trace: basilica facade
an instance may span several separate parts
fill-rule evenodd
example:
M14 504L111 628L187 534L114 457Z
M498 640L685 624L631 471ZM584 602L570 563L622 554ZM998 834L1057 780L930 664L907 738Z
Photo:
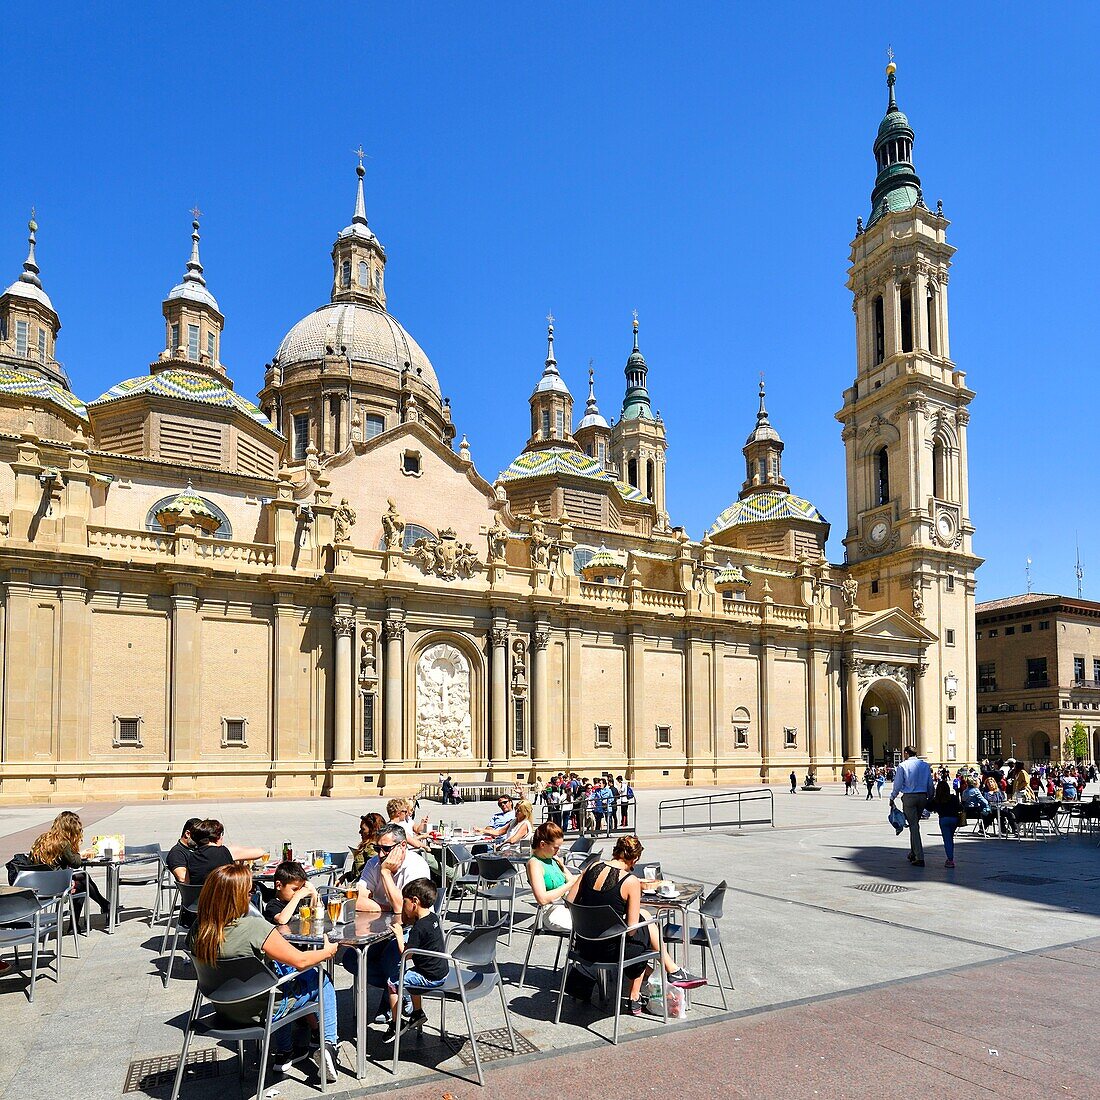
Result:
M910 741L933 763L975 759L974 576L966 458L969 387L950 357L947 292L951 255L942 208L928 209L912 162L913 129L896 104L891 64L888 108L874 142L877 171L869 217L851 244L849 276L856 321L856 366L839 412L848 486L844 565L826 560L827 520L788 485L763 385L743 453L744 478L699 540L679 526L665 488L670 436L650 397L672 365L648 368L635 318L616 416L601 413L591 375L582 416L557 366L552 318L542 370L533 369L528 438L507 468L488 477L477 469L428 355L388 310L385 249L367 221L361 166L352 220L334 239L330 299L292 327L276 348L256 404L237 393L220 354L224 320L201 263L198 220L184 276L163 301L164 346L147 370L85 403L56 357L61 323L38 267L34 219L24 269L0 300L0 802L406 793L445 770L460 782L611 769L644 786L762 782L813 769L823 779L865 759L886 760Z

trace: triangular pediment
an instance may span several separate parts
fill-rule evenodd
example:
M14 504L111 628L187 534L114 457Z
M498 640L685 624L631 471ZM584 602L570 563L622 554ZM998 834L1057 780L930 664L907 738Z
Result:
M854 632L857 637L861 638L900 642L931 642L937 640L937 635L929 631L917 620L901 609L892 608L859 621Z

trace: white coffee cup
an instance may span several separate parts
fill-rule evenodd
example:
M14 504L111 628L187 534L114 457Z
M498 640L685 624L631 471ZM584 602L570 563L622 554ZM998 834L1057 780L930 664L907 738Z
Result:
M670 881L666 881L661 885L659 892L663 895L667 897L675 896L678 892L676 885Z

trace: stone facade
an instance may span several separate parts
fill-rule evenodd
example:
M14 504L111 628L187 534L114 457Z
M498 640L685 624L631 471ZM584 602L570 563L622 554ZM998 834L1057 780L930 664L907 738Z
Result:
M933 762L973 760L973 576L966 471L966 406L973 395L948 357L946 220L876 184L873 222L851 246L859 365L840 414L848 460L847 566L826 561L827 521L782 478L782 442L761 399L739 496L698 542L671 521L665 487L668 430L651 403L636 318L620 417L609 423L599 412L592 375L585 415L573 431L573 399L557 368L551 318L545 366L530 399L531 433L521 454L491 483L479 473L426 354L387 310L384 249L367 224L360 171L353 219L334 242L332 300L294 326L267 367L258 406L237 395L219 353L223 317L204 280L196 214L188 272L164 302L166 346L145 375L125 381L85 407L53 356L60 322L40 283L33 245L23 274L0 299L0 693L0 799L7 802L220 796L403 794L446 769L460 782L613 769L644 785L754 783L812 769L827 779L866 754L883 759L913 740Z

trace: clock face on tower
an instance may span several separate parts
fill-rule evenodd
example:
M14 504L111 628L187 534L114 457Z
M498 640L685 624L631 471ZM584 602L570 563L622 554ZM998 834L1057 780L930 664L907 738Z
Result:
M880 519L871 528L869 535L870 541L877 546L884 543L889 532L889 527L886 521Z
M954 535L954 524L951 517L946 514L941 514L937 521L937 532L941 542L945 544L950 543Z

